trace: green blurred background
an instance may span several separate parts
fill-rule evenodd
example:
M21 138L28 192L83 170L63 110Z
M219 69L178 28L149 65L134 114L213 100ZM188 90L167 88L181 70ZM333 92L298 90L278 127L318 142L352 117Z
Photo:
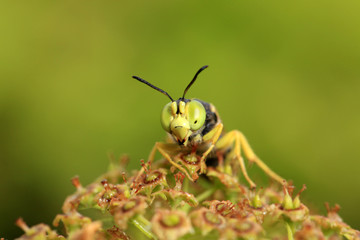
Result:
M311 204L315 212L325 214L324 201L342 206L340 213L344 220L355 228L359 228L360 177L359 173L360 161L360 5L359 1L227 1L110 1L2 1L0 8L0 237L11 239L23 233L13 223L21 215L30 226L42 222L49 224L60 210L64 197L75 191L69 180L77 174L85 186L107 169L108 162L107 152L113 152L117 157L126 152L133 159L129 168L138 167L140 158L146 158L155 141L163 140L165 135L159 121L160 110L169 101L163 95L132 79L131 75L137 75L168 91L175 98L179 97L199 67L209 63L209 68L201 74L187 96L196 97L215 104L227 129L239 129L247 136L256 153L278 173L288 179L292 179L298 188L305 183L309 189L303 193L303 199ZM249 174L254 177L264 174L253 165Z

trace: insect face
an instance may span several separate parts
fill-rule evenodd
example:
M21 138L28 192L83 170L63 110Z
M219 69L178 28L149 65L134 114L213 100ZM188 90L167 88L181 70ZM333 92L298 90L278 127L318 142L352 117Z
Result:
M200 130L204 128L205 121L207 113L204 106L200 101L193 99L185 99L185 94L195 81L199 73L209 66L206 65L199 69L192 80L185 89L182 97L175 101L168 93L163 90L136 76L132 77L143 83L162 93L170 98L171 102L165 105L162 111L161 116L161 123L164 130L171 134L176 141L181 145L187 146L189 141L189 137L194 137Z
M161 123L164 130L171 134L177 142L181 145L187 146L190 137L197 134L198 130L202 128L204 125L206 117L206 112L204 106L198 101L194 99L190 100L186 99L179 99L179 100L171 102L165 105L162 111L161 116Z

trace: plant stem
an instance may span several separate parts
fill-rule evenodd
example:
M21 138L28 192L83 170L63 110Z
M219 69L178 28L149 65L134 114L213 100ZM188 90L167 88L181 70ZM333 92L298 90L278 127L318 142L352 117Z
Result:
M215 188L210 188L212 189L209 189L196 197L196 199L197 199L199 203L203 201L212 195L216 190Z
M151 223L142 215L137 215L136 218L136 220L140 222L147 227L150 227Z
M286 222L286 224L285 222L288 234L288 240L294 240L293 236L293 232L289 224L289 223Z
M141 215L139 215L129 221L145 235L150 239L157 240L157 239L151 231L149 230L151 225L150 226L150 222Z

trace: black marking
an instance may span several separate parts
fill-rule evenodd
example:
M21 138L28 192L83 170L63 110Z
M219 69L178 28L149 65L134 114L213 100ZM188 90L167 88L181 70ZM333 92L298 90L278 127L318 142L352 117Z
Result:
M179 114L180 113L180 109L179 105L182 100L185 104L190 101L192 101L190 99L186 99L178 98L180 99L176 100L177 107L177 111L176 114Z

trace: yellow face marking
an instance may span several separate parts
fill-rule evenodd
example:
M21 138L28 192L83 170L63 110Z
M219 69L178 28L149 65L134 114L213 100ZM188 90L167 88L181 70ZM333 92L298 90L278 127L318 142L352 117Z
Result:
M185 111L185 102L181 101L179 103L179 110L180 114L184 115Z
M181 114L178 114L172 121L170 125L171 132L178 142L183 144L187 143L187 141L192 132L191 133L189 123L183 116L182 118Z

